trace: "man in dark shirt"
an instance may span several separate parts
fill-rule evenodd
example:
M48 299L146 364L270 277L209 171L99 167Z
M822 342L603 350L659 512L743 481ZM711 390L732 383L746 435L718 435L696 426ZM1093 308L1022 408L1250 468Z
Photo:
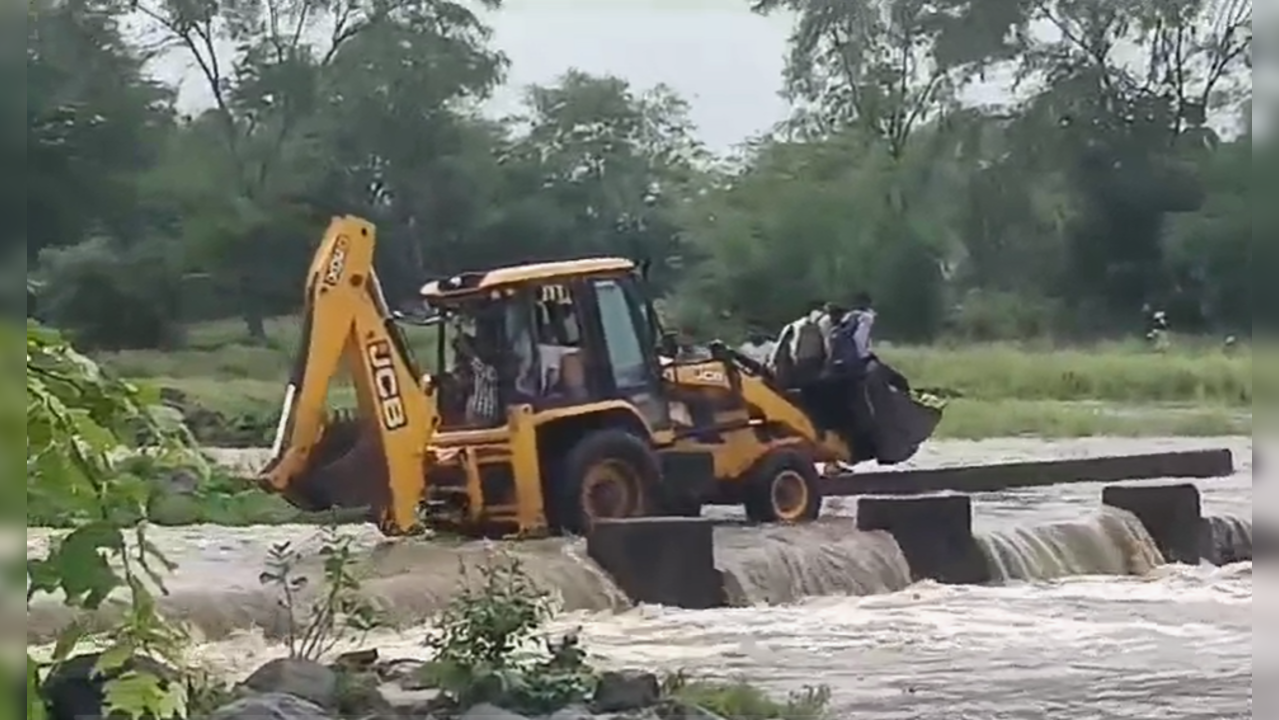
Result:
M842 370L859 376L864 374L873 357L871 338L876 316L873 306L873 301L869 293L862 292L857 294L852 311L840 314L835 320L831 340L833 363Z

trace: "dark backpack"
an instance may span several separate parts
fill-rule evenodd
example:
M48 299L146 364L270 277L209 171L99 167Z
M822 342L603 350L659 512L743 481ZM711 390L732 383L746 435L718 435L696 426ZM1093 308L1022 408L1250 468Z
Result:
M799 326L797 330L796 349L794 355L794 359L797 364L824 363L827 356L826 342L819 324L811 319L805 319Z
M832 331L831 352L834 362L849 365L856 364L859 359L856 344L855 335L860 324L861 316L857 313L850 313L837 324Z

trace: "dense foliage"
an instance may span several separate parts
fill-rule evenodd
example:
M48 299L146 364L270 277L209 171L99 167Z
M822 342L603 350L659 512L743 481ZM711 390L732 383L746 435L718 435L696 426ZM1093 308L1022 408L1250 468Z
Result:
M26 559L27 602L47 594L78 610L93 611L113 601L123 605L123 619L103 636L93 638L102 649L97 671L116 677L107 689L107 704L135 717L146 712L160 718L185 713L185 687L133 668L127 663L142 655L176 664L184 637L157 614L156 596L163 591L163 575L173 567L146 537L146 524L135 524L130 532L122 520L143 517L150 487L135 475L115 471L121 450L137 447L136 440L145 438L155 459L187 464L200 461L189 449L184 432L152 412L153 402L135 387L103 375L92 361L79 354L53 333L28 324L26 340L26 502L58 506L71 529L42 557ZM51 658L56 664L70 656L86 638L80 624L72 624L59 639ZM38 666L27 656L27 718L44 717L38 694L29 691L38 680ZM16 328L5 324L3 332L16 334Z
M463 709L483 702L531 716L547 716L563 709L589 707L601 681L601 673L592 664L574 632L564 635L550 634L546 626L556 610L552 595L526 574L517 559L499 551L491 554L482 565L470 571L462 565L462 586L438 618L436 631L426 640L434 659L416 671L418 683L440 690L439 700L446 710ZM789 720L818 720L829 717L830 689L824 686L807 687L780 700L746 682L697 679L678 672L661 680L658 717L703 717L707 710L722 718L785 718Z
M506 66L477 10L463 0L194 2L187 0L32 0L27 28L27 226L8 225L0 238L13 257L20 242L44 283L37 312L91 348L180 345L182 321L237 317L261 339L265 318L296 310L302 273L324 220L336 211L363 214L380 224L383 275L392 297L405 297L424 276L504 262L603 252L652 257L671 309L691 328L727 332L755 323L774 328L814 296L846 301L857 288L874 291L885 316L884 331L914 341L947 333L975 339L1129 332L1147 302L1168 308L1179 331L1250 332L1253 318L1273 324L1278 306L1252 297L1253 246L1267 258L1279 247L1279 210L1272 202L1249 212L1251 192L1276 186L1276 162L1251 165L1251 123L1239 122L1251 98L1251 0L942 0L755 0L754 11L794 17L784 86L796 109L793 121L754 142L733 162L710 157L697 142L682 100L663 88L640 91L620 79L572 71L550 86L528 88L523 117L495 122L475 109L502 82ZM193 118L174 111L174 92L145 73L156 44L190 62L212 105ZM1011 99L1003 108L976 107L962 101L982 78L1002 78ZM19 150L15 123L4 123L0 153Z

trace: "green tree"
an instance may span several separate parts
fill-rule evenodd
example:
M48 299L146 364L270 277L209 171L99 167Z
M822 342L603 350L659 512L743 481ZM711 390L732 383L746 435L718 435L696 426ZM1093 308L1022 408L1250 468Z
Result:
M0 255L6 259L20 256L19 246L26 244L27 227L26 178L19 173L7 173L0 177L0 213L7 220L0 232ZM17 3L0 6L0 87L19 88L26 80L21 41L22 29L34 23L33 8L29 6L28 17L21 17ZM0 95L0 167L25 167L28 140L25 135L27 102L20 93L11 92Z
M759 144L744 171L724 175L709 192L683 209L680 220L699 261L691 269L683 291L693 296L680 306L694 316L681 318L692 325L710 325L723 313L733 319L734 330L756 325L774 331L803 312L807 301L825 299L848 301L854 288L867 288L875 270L868 260L878 251L874 232L884 206L878 200L873 152L857 133L851 132L820 143L772 142Z
M1044 87L1025 108L1015 132L1018 151L1030 155L1037 174L1064 172L1072 206L1065 229L1065 271L1057 283L1058 290L1092 318L1137 321L1137 309L1145 302L1167 303L1177 291L1167 269L1164 238L1169 213L1194 212L1205 195L1194 165L1183 156L1218 140L1205 126L1207 116L1238 101L1235 95L1223 92L1242 68L1251 48L1251 2L1231 0L1180 0L1167 4L1042 1L1031 3L1028 22L1043 22L1057 31L1051 40L1028 35L1020 61L1020 77L1042 81ZM1116 48L1134 44L1146 55L1139 67L1122 63Z
M496 63L481 47L488 33L475 14L461 4L444 0L421 0L392 4L374 0L334 3L325 0L191 3L184 0L139 0L136 8L196 62L213 102L209 117L224 157L215 167L227 199L212 206L216 211L191 219L203 264L232 292L250 335L262 339L271 290L303 272L310 238L305 220L337 156L336 145L358 133L368 138L389 129L366 114L348 111L376 97L383 122L387 111L402 113L395 134L382 134L382 153L366 146L356 152L360 166L380 167L386 148L410 141L403 122L422 91L434 81L449 89L427 93L416 108L433 107L487 88L493 80L478 81L474 62ZM359 198L340 198L332 204L341 205ZM359 123L349 129L334 124L343 122Z
M1014 47L1007 41L1026 16L1017 0L995 0L983 3L909 0L861 0L839 3L822 0L759 0L751 7L762 14L789 10L797 15L788 50L784 88L800 109L792 125L804 138L825 138L839 132L873 147L864 157L879 158L869 175L874 181L861 183L858 191L884 207L863 209L858 228L878 250L876 260L863 256L857 262L884 290L878 294L888 299L886 324L910 338L928 337L940 328L945 302L941 272L953 254L953 239L935 215L947 205L938 201L935 188L946 183L943 150L954 149L951 135L959 110L959 94L992 63L1007 58ZM838 295L848 295L847 280Z
M845 3L826 0L755 0L752 10L765 14L788 10L797 16L788 51L785 79L786 93L806 110L800 120L820 134L852 125L861 128L866 137L886 143L893 158L904 156L911 133L953 108L958 94L987 64L1010 55L1009 32L1025 20L1018 0L993 0L977 3L960 0L853 0Z
M147 78L144 68L149 56L127 43L120 22L128 5L101 0L69 3L38 0L29 5L26 52L26 187L0 188L6 198L25 198L24 221L7 236L4 261L17 261L16 241L24 241L28 266L47 253L51 261L41 263L47 283L44 312L90 346L157 345L171 336L176 320L173 303L147 304L161 298L177 279L164 262L152 263L174 253L172 248L153 243L144 195L137 181L156 161L161 141L172 125L170 90ZM150 317L146 328L127 322L125 317Z
M432 10L440 19L428 23L410 19L373 25L356 37L335 58L325 78L325 93L342 99L326 111L331 165L323 192L325 204L360 212L378 221L382 241L379 246L389 290L416 291L424 275L448 273L466 266L468 246L475 244L477 228L499 181L501 171L493 151L502 141L502 129L479 118L475 107L501 81L507 60L487 46L489 31L468 11L442 3Z
M706 153L693 136L687 103L663 85L639 93L621 78L569 71L555 85L529 87L526 98L527 113L515 121L526 130L509 147L514 180L533 203L555 209L551 212L532 210L541 217L540 236L524 258L592 254L640 256L653 260L658 271L653 278L659 283L671 279L663 271L668 260L679 253L676 247L677 231L669 216L696 177L696 167ZM509 222L505 231L517 237L521 227Z
M1202 159L1200 172L1208 189L1205 201L1199 211L1173 217L1168 242L1169 264L1183 309L1180 315L1200 319L1203 324L1238 331L1251 329L1254 303L1252 297L1252 274L1254 218L1250 210L1253 181L1252 170L1252 143L1247 138L1225 144L1216 152L1208 154Z
M26 431L27 505L57 506L74 528L42 558L26 560L27 602L42 594L61 594L64 604L81 611L94 611L120 592L126 597L124 618L101 638L108 644L98 663L98 671L118 675L106 688L106 704L134 717L148 712L159 718L185 714L185 685L129 668L127 662L143 654L179 667L182 635L157 614L156 596L171 565L147 539L144 524L135 525L133 543L126 543L126 524L144 516L150 487L143 479L121 472L117 459L122 449L136 448L140 439L145 439L161 461L201 465L182 428L152 409L155 399L128 384L109 378L89 359L77 353L54 333L29 324L27 330L25 427ZM70 656L84 638L82 626L74 623L57 643L53 659L56 664ZM3 413L5 452L16 453L16 411ZM28 718L43 715L37 695L29 692L37 677L34 663L28 654ZM16 334L16 326L4 325L0 332Z
M41 308L80 346L88 350L112 350L143 347L175 348L180 341L180 290L182 275L178 254L169 243L140 241L128 244L98 236L69 248L48 248L41 256L42 275L49 281L41 297Z
M29 6L26 103L0 97L0 158L26 156L28 175L0 179L0 203L23 221L6 225L0 255L15 267L21 237L49 318L85 348L175 345L177 321L237 316L260 338L265 316L295 311L304 270L325 215L355 211L380 226L379 265L391 300L414 293L424 277L501 264L592 254L618 254L651 258L666 310L713 333L779 326L812 297L846 301L857 288L877 295L887 335L923 341L947 328L969 338L1000 338L1047 332L1127 330L1146 300L1166 305L1179 329L1241 329L1248 305L1262 318L1265 301L1243 280L1274 246L1267 206L1251 209L1254 242L1247 243L1246 196L1274 184L1264 166L1245 173L1245 146L1212 128L1250 96L1251 10L1250 0L994 0L978 3L956 0L753 0L756 12L794 14L784 85L795 117L734 164L718 163L697 145L684 102L665 88L636 89L620 78L573 71L545 86L528 88L521 116L493 121L479 111L507 68L480 17L459 1L293 0L34 1ZM144 78L150 56L117 27L134 6L203 77L210 109L174 123L171 90ZM1011 68L1016 99L999 109L964 104L965 89ZM18 77L16 43L0 44L0 77ZM25 116L27 137L17 140L17 118Z
M170 121L171 91L146 78L143 70L147 57L126 42L120 25L122 4L105 0L66 3L49 0L34 0L29 6L26 49L26 228L23 234L30 263L44 247L73 245L96 234L123 240L139 230L134 176L155 161L154 140Z
M848 304L857 290L868 290L880 298L887 333L915 339L935 332L940 321L942 287L938 257L950 242L946 228L949 209L946 175L927 167L934 154L924 132L903 158L894 157L884 145L866 141L863 132L850 130L820 141L772 141L759 144L745 169L722 177L712 190L687 203L679 215L697 259L684 290L695 298L680 304L684 309L734 317L736 331L749 324L774 330L798 316L810 300L828 300ZM887 187L915 187L912 209L909 213Z

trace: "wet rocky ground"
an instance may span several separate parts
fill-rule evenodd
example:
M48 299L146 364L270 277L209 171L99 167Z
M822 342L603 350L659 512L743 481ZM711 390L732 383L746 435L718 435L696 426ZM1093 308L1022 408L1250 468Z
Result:
M223 689L203 688L192 696L194 717L215 720L571 720L766 720L762 718L726 717L664 692L656 674L645 672L606 672L590 679L591 690L562 703L554 696L522 693L518 700L504 700L499 674L475 681L469 689L487 700L460 698L424 680L430 669L422 660L383 661L375 650L345 654L329 665L307 660L284 658L269 661L241 682ZM103 715L103 680L93 675L97 654L73 658L46 683L45 690L53 720L79 720ZM134 666L165 676L170 673L160 665L149 663ZM538 705L536 712L527 706Z

